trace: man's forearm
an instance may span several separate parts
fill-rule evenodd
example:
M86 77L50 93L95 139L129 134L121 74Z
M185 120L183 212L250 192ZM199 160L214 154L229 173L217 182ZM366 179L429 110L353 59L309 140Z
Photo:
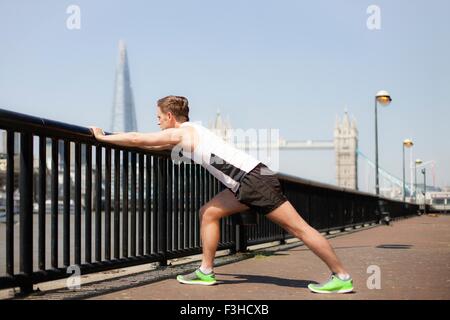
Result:
M104 142L122 146L131 147L136 147L148 150L158 151L161 150L169 150L173 148L173 145L169 144L159 145L147 145L143 146L139 138L139 133L133 132L127 133L116 133L116 134L97 136L97 140ZM147 141L148 143L152 141Z
M117 145L131 147L135 147L136 145L136 140L137 142L136 135L138 135L134 132L130 132L126 133L120 133L108 135L96 136L97 140L102 142L109 143Z

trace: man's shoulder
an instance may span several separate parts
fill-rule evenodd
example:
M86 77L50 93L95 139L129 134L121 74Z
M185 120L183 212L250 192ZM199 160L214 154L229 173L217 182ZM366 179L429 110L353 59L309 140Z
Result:
M181 126L177 128L178 132L182 132L186 133L187 132L191 132L196 131L194 127L190 125L183 125L185 126Z
M182 138L187 138L192 139L194 136L194 138L198 136L197 130L194 127L185 125L187 126L182 126L176 129L177 130L177 134Z

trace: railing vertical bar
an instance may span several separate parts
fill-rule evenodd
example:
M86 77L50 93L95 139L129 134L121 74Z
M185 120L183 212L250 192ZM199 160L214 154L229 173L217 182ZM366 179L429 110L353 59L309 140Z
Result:
M146 190L145 213L146 228L145 231L145 242L146 240L145 252L148 256L151 252L151 238L152 234L151 225L151 216L152 194L151 190L152 176L151 155L145 155L146 164L145 171L146 175L145 178Z
M130 221L131 225L130 236L131 241L130 256L136 256L136 162L137 158L136 156L136 152L132 152L131 155L131 217Z
M20 197L20 272L25 276L23 284L21 286L21 292L26 293L32 291L32 283L30 278L33 271L33 136L29 133L21 133L20 144L20 181L19 185Z
M228 238L226 242L229 242L232 238L233 240L232 234L233 236L233 232L232 230L233 226L230 215L229 217L224 218L226 225L226 233L228 236Z
M184 162L180 162L180 211L181 209L180 216L180 249L184 249L186 245L186 217L185 198L186 194L185 189L185 182L186 184L185 175L185 164Z
M204 168L202 166L202 177L203 175L202 182L203 187L202 196L202 205L206 204L210 199L209 198L209 180L208 171Z
M96 181L95 200L96 198L95 205L95 261L101 261L102 245L102 168L102 147L98 145L96 147Z
M81 263L81 144L77 142L75 145L75 189L74 210L75 210L74 214L75 232L74 230L75 236L74 246L75 252L75 264L80 265Z
M193 162L193 164L191 164L191 172L190 170L191 178L191 185L190 210L190 247L193 247L192 248L196 246L195 238L197 229L195 224L196 220L195 221L196 210L196 202L195 197L196 187L197 181L195 181L195 172L196 166Z
M222 219L221 218L224 228L224 239L223 237L224 242L229 242L233 240L233 239L230 233L229 218L227 217ZM220 187L220 181L218 180L216 181L217 187L217 193L219 193Z
M85 145L85 263L92 263L92 145Z
M226 218L222 218L224 219L221 219L221 241L224 242L229 242L230 240L227 227L228 222ZM214 179L214 194L217 195L219 188L219 181L216 179Z
M207 177L205 168L201 167L201 199L199 209L197 215L198 213L199 221L199 230L201 230L200 210L201 206L205 204L208 200L207 191ZM199 242L201 246L201 244L202 238L201 240L201 233L199 236Z
M38 216L39 214L38 223L38 245L39 249L38 254L38 266L40 271L45 270L46 248L46 182L47 171L46 156L46 136L39 136L39 184L38 193L39 209Z
M59 174L58 151L59 147L57 139L52 139L52 146L51 183L51 262L52 268L58 268L58 199L58 178Z
M121 209L120 194L120 162L121 154L120 149L115 149L114 152L114 259L120 259L120 213Z
M203 185L203 189L202 193L203 197L203 203L206 203L209 199L209 193L208 189L209 185L208 176L208 171L204 168L202 166L202 172L203 179L202 177Z
M179 164L175 164L173 165L174 171L174 198L173 196L174 202L174 219L173 223L174 241L174 250L179 250L180 248L180 221L179 216L180 212L179 187L179 172L180 166Z
M194 164L190 163L188 169L187 174L189 178L189 190L187 203L189 204L189 229L188 233L189 241L189 248L193 248L194 246L194 214L193 212L195 208L194 204L195 204L194 198L195 184L192 174L194 171Z
M14 193L15 189L14 168L14 158L15 154L14 145L15 145L14 140L15 139L13 131L7 130L7 165L6 188L6 271L9 276L14 276Z
M156 253L158 250L157 242L158 240L158 221L159 199L159 170L161 170L159 158L160 157L154 156L152 157L153 163L153 194L152 198L153 204L151 215L151 227L152 233L151 231L152 241L152 253Z
M64 267L68 267L70 264L70 142L64 139L63 162L64 160L63 173L63 263Z
M144 154L140 153L139 156L139 180L138 184L139 194L139 214L138 227L139 225L138 232L138 254L143 256L144 252L144 197L144 169L145 171L144 164Z
M195 213L194 217L195 225L195 245L196 247L200 246L200 232L199 227L200 229L199 220L199 210L200 206L202 182L201 175L201 167L200 165L196 165L195 180Z
M106 147L105 150L105 239L104 243L105 249L105 260L111 260L111 147Z
M172 227L173 217L173 188L172 184L173 180L173 164L170 158L165 160L166 164L167 188L167 209L166 213L167 219L166 230L167 248L166 246L167 251L172 251L173 237Z
M204 174L205 188L204 193L205 203L209 201L211 199L210 192L210 178L209 180L210 174L207 172L209 171L204 170Z
M164 257L167 251L167 224L166 226L167 220L167 177L165 173L166 171L167 163L166 159L162 158L158 158L158 165L160 170L158 170L158 205L158 253L163 257L161 261L161 265L166 265L166 261Z
M210 199L214 197L215 196L214 191L214 178L212 174L209 174L209 197Z
M185 167L185 202L184 223L184 248L189 248L191 244L190 243L190 234L191 230L190 217L191 217L190 210L191 203L190 202L190 172L191 164L186 164Z
M129 195L128 190L128 178L129 172L128 168L129 156L129 151L123 151L123 155L122 164L123 168L122 173L122 189L123 197L122 204L122 253L123 257L128 257L128 199Z

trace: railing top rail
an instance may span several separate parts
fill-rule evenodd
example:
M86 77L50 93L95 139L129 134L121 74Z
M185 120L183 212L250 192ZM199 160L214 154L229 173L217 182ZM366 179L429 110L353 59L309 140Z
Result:
M313 187L331 190L361 196L376 198L383 200L402 203L404 202L393 199L387 198L382 196L378 196L374 194L357 190L350 189L333 185L315 181L310 180L298 177L283 173L277 173L277 177L281 180L283 180Z
M50 132L55 132L64 134L68 133L72 136L77 136L78 138L87 139L91 138L91 142L95 142L95 141L89 128L84 127L43 118L20 113L0 108L0 125L3 127L13 129L20 131L30 129L46 130Z
M94 137L90 129L86 127L65 123L58 121L29 115L8 110L0 108L0 129L11 129L18 132L27 132L48 137L65 138L80 142L96 145L101 144L107 146L107 143L99 143ZM143 149L113 145L109 145L116 149L135 151L148 153L163 156L170 156L170 151L154 151ZM107 135L112 133L105 132Z
M283 173L277 173L277 175L279 179L291 182L314 187L328 189L336 191L343 192L351 193L359 195L370 196L377 197L373 194L369 193L337 186L325 183L315 181L302 178Z

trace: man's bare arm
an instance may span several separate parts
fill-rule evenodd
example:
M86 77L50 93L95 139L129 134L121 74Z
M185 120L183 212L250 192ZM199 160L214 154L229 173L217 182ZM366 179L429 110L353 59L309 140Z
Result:
M148 147L174 145L178 144L182 138L182 133L180 129L173 128L164 130L160 132L152 133L142 133L134 132L113 134L109 135L105 135L102 129L94 127L90 127L95 137L99 141L114 144L122 146L135 147Z

